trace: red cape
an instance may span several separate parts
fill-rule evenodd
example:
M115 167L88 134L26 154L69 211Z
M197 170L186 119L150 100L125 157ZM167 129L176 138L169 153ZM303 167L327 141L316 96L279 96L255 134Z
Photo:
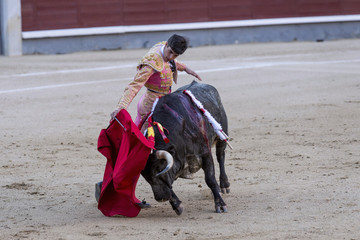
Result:
M98 139L98 151L107 158L107 163L105 169L101 192L98 204L98 208L105 216L122 215L130 217L134 217L138 215L140 211L140 207L136 203L140 202L135 196L135 189L140 173L145 167L149 155L154 144L146 139L132 120L128 112L123 109L118 113L116 117L124 127L122 127L115 119L111 122L107 129L102 129Z

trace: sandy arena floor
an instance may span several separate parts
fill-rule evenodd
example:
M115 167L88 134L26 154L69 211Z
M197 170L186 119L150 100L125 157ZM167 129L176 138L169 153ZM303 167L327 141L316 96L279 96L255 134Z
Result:
M141 177L137 189L138 199L145 199L152 204L152 208L141 211L137 218L104 217L98 209L94 196L94 183L102 179L106 159L96 150L98 133L108 125L109 117L128 82L134 77L136 63L147 49L77 53L64 55L39 55L7 58L0 56L0 111L1 115L0 198L0 234L2 239L177 239L355 239L360 239L360 39L325 42L308 42L249 44L192 48L179 58L202 76L204 82L214 85L219 91L228 115L233 150L227 149L226 167L231 183L231 193L223 196L230 212L216 215L211 194L205 183L203 171L198 172L193 180L179 179L174 185L174 190L183 202L184 212L180 217L175 214L168 203L155 202L149 185ZM193 77L180 75L179 86L190 83ZM128 110L135 118L137 97Z

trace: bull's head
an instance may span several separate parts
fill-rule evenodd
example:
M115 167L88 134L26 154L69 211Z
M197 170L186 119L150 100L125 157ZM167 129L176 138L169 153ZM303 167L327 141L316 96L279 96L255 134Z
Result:
M151 154L150 155L145 168L142 172L142 175L151 186L154 194L155 199L158 201L168 201L171 197L171 186L174 180L174 178L169 170L173 167L174 162L173 157L168 151L162 150L158 150Z

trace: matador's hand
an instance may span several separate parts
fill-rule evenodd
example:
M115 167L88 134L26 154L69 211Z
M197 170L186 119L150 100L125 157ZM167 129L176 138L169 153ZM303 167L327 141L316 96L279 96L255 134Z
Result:
M115 118L117 114L121 109L117 109L110 114L111 118L110 121L114 120L114 118Z
M195 77L199 80L202 81L201 77L195 72L189 68L187 66L185 70L186 72L186 73Z

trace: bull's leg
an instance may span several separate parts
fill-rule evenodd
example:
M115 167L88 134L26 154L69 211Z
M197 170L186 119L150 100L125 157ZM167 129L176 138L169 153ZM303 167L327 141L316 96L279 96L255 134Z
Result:
M181 202L174 192L175 191L171 190L171 197L169 201L173 209L176 213L177 215L181 215L183 211L183 206L182 208Z
M216 213L227 212L227 208L225 203L222 198L219 192L218 186L215 175L215 172L213 159L210 152L210 154L208 155L203 157L202 162L203 162L202 167L204 171L205 177L205 181L208 186L211 190L213 194L214 198L215 206Z
M217 160L219 164L220 176L219 181L220 179L220 184L221 192L224 193L230 193L230 185L225 169L225 154L226 142L224 141L219 140L216 144L216 154Z

